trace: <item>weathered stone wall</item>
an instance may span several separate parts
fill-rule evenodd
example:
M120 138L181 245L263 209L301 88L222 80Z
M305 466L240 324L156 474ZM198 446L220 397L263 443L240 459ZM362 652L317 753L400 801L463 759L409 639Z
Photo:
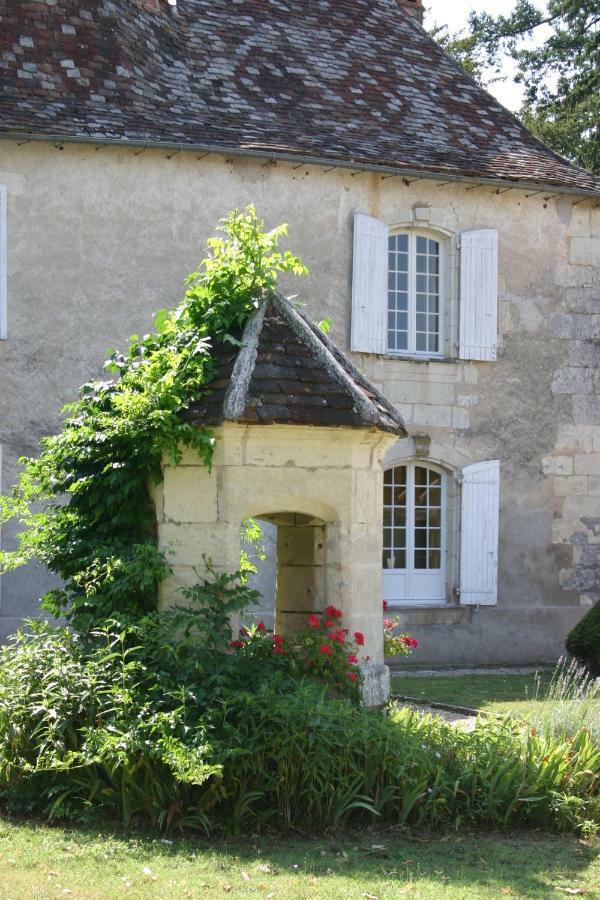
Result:
M496 363L417 362L357 355L356 362L402 410L411 434L427 431L432 437L432 456L456 478L462 465L499 457L502 465L499 598L497 608L407 611L404 617L424 643L414 662L518 662L551 660L561 652L565 634L600 593L597 552L600 545L600 400L598 366L600 340L599 275L600 211L590 203L514 190L498 193L492 188L386 178L372 174L210 157L135 150L1 142L0 181L8 186L9 338L0 343L0 442L3 446L3 487L15 478L17 456L35 451L36 438L59 427L58 411L85 379L99 376L107 347L122 346L130 333L146 330L155 310L173 304L181 294L183 277L195 267L220 215L253 201L269 226L288 221L292 245L312 272L304 283L283 284L306 302L313 318L333 317L333 337L343 348L349 344L353 213L360 210L396 225L411 223L415 205L430 207L430 225L449 231L452 245L458 232L475 228L497 227L500 235L499 357ZM48 583L44 571L32 567L2 580L0 632L10 631ZM413 454L409 441L391 451L390 461ZM4 529L3 542L10 545L11 529ZM456 326L456 310L450 310L451 328ZM456 279L457 252L451 258Z

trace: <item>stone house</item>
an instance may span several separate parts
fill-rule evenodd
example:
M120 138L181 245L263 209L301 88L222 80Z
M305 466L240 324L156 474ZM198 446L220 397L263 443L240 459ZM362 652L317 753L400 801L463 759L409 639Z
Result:
M423 644L414 662L448 664L551 662L562 652L566 633L600 596L600 184L550 151L449 59L420 26L421 0L277 0L80 0L17 0L1 10L0 229L0 437L3 489L11 487L20 455L35 453L38 438L58 428L60 408L84 381L100 375L107 348L148 327L154 310L175 304L218 218L251 202L270 227L287 220L293 248L311 269L310 280L281 288L299 293L310 320L332 317L332 339L393 406L408 433L393 440L370 484L380 485L377 546L382 576L361 587L371 605L380 590ZM1 578L0 633L6 635L32 610L50 578L38 566ZM327 440L290 439L293 422L264 428L267 443L283 428L297 453L338 461L335 428ZM294 515L321 516L298 498ZM9 547L14 533L6 527L1 540Z

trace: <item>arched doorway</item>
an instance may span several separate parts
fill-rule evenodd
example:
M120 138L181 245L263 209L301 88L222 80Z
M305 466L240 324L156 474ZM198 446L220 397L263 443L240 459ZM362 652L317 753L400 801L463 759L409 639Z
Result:
M264 528L266 557L263 561L257 562L257 574L250 577L250 584L261 593L263 600L259 606L250 610L253 617L262 619L279 633L283 634L303 626L309 613L323 611L326 599L325 563L326 545L326 523L320 518L303 513L291 512L263 513L253 517Z
M446 598L446 517L447 475L439 466L420 460L395 465L384 472L383 517L383 570L384 598L389 602L443 602Z

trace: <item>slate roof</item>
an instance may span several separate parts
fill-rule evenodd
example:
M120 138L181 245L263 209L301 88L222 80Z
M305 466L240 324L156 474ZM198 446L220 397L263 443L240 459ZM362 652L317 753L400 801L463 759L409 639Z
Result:
M241 337L241 349L225 343L214 351L217 374L210 386L211 393L190 406L182 417L196 425L218 425L225 421L253 424L282 424L376 429L406 437L406 430L400 416L393 406L356 368L339 348L306 317L280 295L274 295L264 301L248 321Z
M400 173L427 173L436 177L485 179L588 193L600 192L599 181L549 150L459 68L395 0L179 0L175 15L162 0L160 13L140 9L141 0L0 0L0 135L27 135L202 147L220 151L388 170Z

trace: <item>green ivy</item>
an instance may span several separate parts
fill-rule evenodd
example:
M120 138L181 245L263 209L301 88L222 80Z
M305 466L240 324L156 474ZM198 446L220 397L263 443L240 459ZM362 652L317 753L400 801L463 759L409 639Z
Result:
M64 408L66 417L60 434L43 439L40 458L21 460L23 468L13 495L0 498L0 523L17 519L21 525L16 551L0 553L0 574L11 571L35 558L61 578L65 584L42 597L42 608L57 616L64 614L75 628L85 631L103 620L134 621L155 607L158 585L171 573L167 558L155 545L155 512L150 488L161 481L163 459L176 466L184 448L193 448L210 468L215 438L210 430L185 423L179 413L209 389L214 373L212 351L222 343L238 343L234 338L263 297L274 290L279 272L306 274L306 268L293 253L278 251L279 240L288 233L284 224L267 233L251 205L242 212L235 210L219 223L219 236L208 240L208 254L197 270L187 278L184 299L176 309L157 313L152 333L132 337L126 354L111 352L105 367L113 379L82 385L78 399Z

